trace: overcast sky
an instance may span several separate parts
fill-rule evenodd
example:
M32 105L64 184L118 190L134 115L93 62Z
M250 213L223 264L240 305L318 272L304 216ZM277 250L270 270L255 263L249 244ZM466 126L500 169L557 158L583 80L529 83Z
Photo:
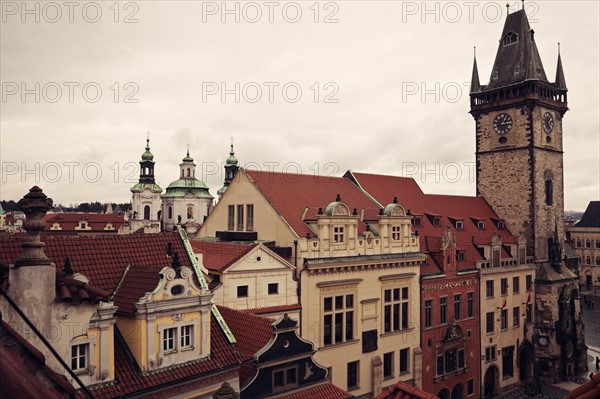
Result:
M138 180L137 166L149 131L158 184L164 188L178 177L178 165L188 145L199 175L209 186L214 197L223 182L222 164L228 155L231 136L241 166L257 169L339 176L348 170L415 177L425 192L474 195L475 125L469 111L468 89L475 45L481 81L487 84L506 14L505 2L363 1L233 2L214 2L188 1L76 2L29 2L25 11L21 2L2 1L0 56L2 91L0 123L2 176L0 199L18 199L37 183L57 204L96 201L127 202L130 198L129 188ZM584 210L588 202L600 198L599 55L599 1L527 1L526 7L548 78L554 80L559 41L569 93L569 110L564 120L565 209ZM520 8L521 1L510 1L511 11Z

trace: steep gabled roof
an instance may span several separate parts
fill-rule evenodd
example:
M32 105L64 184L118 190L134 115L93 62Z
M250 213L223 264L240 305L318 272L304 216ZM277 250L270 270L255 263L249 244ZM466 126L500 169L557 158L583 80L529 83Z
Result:
M266 345L273 335L272 325L273 321L265 317L239 311L222 306L216 306L231 330L237 341L236 350L249 356L253 356Z
M339 177L332 177L246 170L246 172L258 189L287 223L298 237L305 237L307 233L314 234L303 220L303 216L307 219L316 220L318 210L322 207L323 213L329 204L335 201L337 195L341 196L341 201L348 205L351 211L356 208L359 215L363 209L370 214L377 215L379 207L354 185L349 180ZM366 230L366 225L359 221L358 228L358 234L362 234Z
M377 399L437 399L437 396L427 393L423 391L418 388L411 386L399 380L395 385L390 386L379 395L374 398Z
M223 272L236 262L246 256L250 251L258 246L258 243L240 243L207 241L197 240L191 240L190 243L195 253L202 253L202 263L206 269L217 272Z
M115 231L119 229L124 223L124 218L122 215L110 214L86 213L56 213L54 214L47 214L44 219L46 223L45 230L51 230L54 223L59 223L63 231L74 231L81 221L86 221L91 230L80 230L83 232L113 231L114 230L104 230L107 224L111 224Z
M600 227L600 201L591 201L588 205L584 214L579 222L574 227Z
M457 262L457 269L462 270L475 268L475 260L481 260L481 256L475 246L489 244L492 236L497 235L502 238L503 243L514 243L518 239L505 228L500 230L496 224L501 220L485 200L481 197L459 196L431 194L425 194L412 178L352 172L348 171L344 176L349 180L354 182L381 204L390 202L396 196L400 204L413 215L421 215L421 227L413 226L412 230L419 233L422 251L430 254L439 250L442 235L447 231L448 225L456 238L456 246L458 250L465 251L465 262ZM434 262L428 262L428 265L422 268L422 273L433 273L441 271ZM455 224L457 220L463 220L463 230L457 230ZM485 230L480 230L476 224L480 220L485 222ZM439 218L439 226L433 226L433 217ZM504 251L504 257L509 255Z
M328 382L321 384L315 386L313 385L305 389L301 390L285 395L277 397L279 399L344 399L353 398L353 396L340 388Z

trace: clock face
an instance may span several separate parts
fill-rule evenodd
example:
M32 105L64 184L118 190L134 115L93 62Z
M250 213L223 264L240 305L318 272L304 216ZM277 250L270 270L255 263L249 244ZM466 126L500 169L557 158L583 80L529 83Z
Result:
M543 127L546 133L551 133L553 129L554 125L554 123L552 115L548 112L547 112L545 113L544 113L542 121Z
M538 340L539 344L542 346L546 346L548 343L548 339L545 337L540 337Z
M497 134L506 134L512 128L513 122L512 117L505 113L501 113L496 116L493 121L493 127Z

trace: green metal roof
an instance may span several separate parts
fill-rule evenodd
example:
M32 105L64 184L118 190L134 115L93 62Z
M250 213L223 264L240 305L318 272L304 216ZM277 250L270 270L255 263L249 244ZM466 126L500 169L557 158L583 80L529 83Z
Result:
M137 192L142 191L146 189L148 189L153 192L157 193L161 193L163 191L161 187L157 184L147 183L137 183L137 184L133 186L130 190L132 192Z
M201 181L194 178L182 178L173 182L167 187L166 192L163 196L163 198L168 197L183 197L190 193L194 195L198 198L215 198L210 195L209 190L205 183Z

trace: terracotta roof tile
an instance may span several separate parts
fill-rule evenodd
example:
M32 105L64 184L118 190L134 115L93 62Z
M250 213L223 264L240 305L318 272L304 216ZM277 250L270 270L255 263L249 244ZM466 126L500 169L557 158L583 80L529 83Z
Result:
M84 220L86 221L91 230L82 230L82 232L96 232L100 231L105 232L116 232L124 223L124 218L122 215L89 213L56 213L52 214L47 214L44 219L46 222L45 230L50 231L55 222L61 225L62 230L54 230L57 231L75 231L75 228L78 227L80 222ZM105 230L105 227L110 223L114 230Z
M374 398L377 399L437 399L437 396L427 393L423 391L418 388L411 386L399 380L396 384L391 386L386 389L379 395Z
M315 398L324 399L343 399L352 398L352 395L344 391L340 388L336 386L331 383L325 383L303 389L283 396L278 397L278 399L317 399Z
M255 308L240 310L245 313L249 313L257 315L262 315L276 313L280 313L288 311L292 312L293 311L301 310L302 306L299 304L290 304L288 305L279 305L259 308Z
M236 350L249 356L253 356L266 345L273 335L272 324L272 320L264 317L239 311L222 306L216 306L229 327L237 341Z
M257 243L246 244L226 242L215 242L196 240L191 240L190 242L195 253L203 253L203 266L212 271L221 272L225 271L229 267L237 261L242 258L258 245Z
M350 209L351 213L355 207L359 215L363 209L371 214L378 213L379 207L372 201L351 182L347 179L339 177L331 177L245 170L249 176L261 192L299 237L305 237L307 233L313 233L302 219L306 208L310 208L305 217L311 220L316 220L318 208L322 208L324 213L329 204L335 201L337 195L341 195L341 199ZM367 227L363 222L359 222L358 233L362 234Z

